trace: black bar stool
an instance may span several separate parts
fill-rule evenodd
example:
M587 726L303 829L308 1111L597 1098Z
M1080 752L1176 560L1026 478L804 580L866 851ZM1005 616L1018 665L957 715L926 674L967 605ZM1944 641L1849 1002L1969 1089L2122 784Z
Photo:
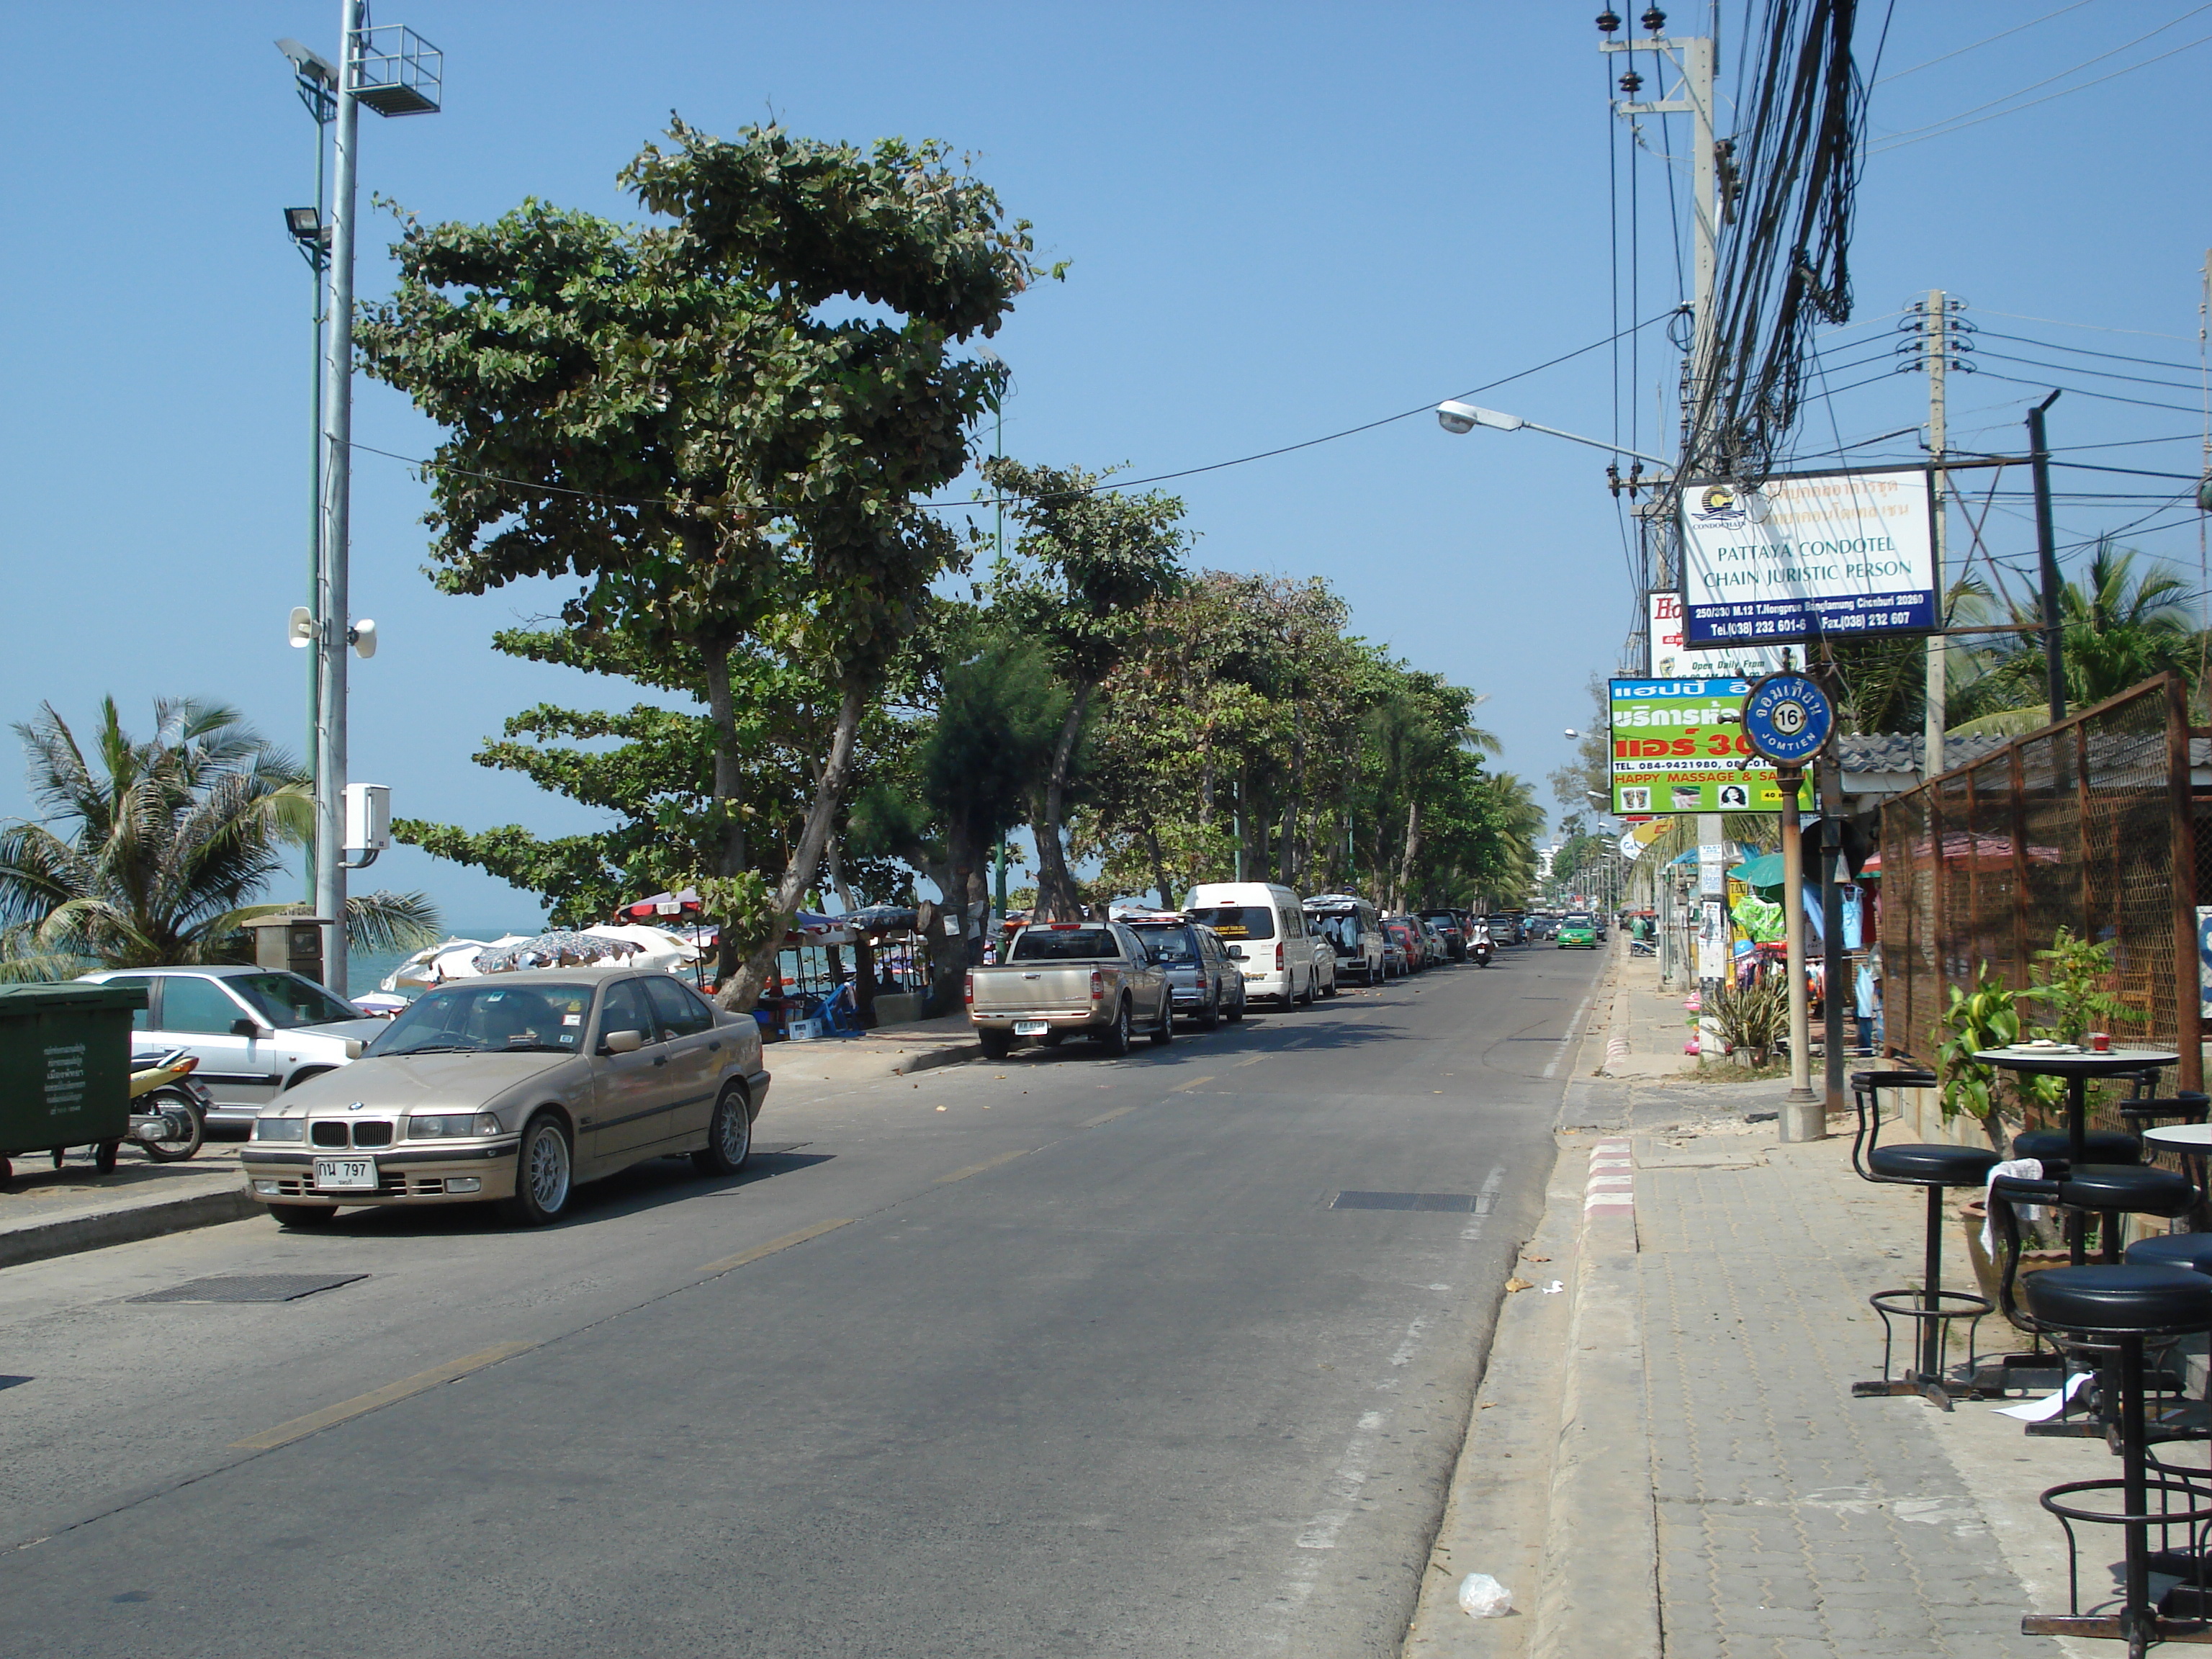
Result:
M1883 1322L1885 1336L1882 1377L1851 1385L1855 1397L1918 1395L1948 1411L1955 1396L1972 1397L1972 1386L1946 1382L1944 1360L1951 1322L1964 1317L1968 1322L1968 1373L1974 1369L1973 1329L1995 1304L1982 1296L1942 1288L1942 1194L1946 1188L1982 1187L1999 1157L1995 1151L1939 1144L1879 1146L1881 1090L1936 1086L1936 1075L1923 1070L1856 1072L1851 1078L1857 1125L1851 1156L1858 1175L1872 1183L1919 1186L1927 1192L1923 1286L1918 1289L1879 1291L1869 1300ZM1891 1375L1895 1319L1904 1319L1917 1328L1915 1364L1900 1376Z
M2212 1497L2185 1480L2150 1475L2144 1405L2145 1343L2212 1329L2212 1277L2171 1267L2098 1264L2050 1269L2032 1276L2023 1287L2025 1310L2014 1295L2021 1240L2013 1202L2062 1203L2068 1182L2031 1182L2001 1176L1990 1187L1990 1213L2001 1242L2000 1301L2008 1318L2069 1349L2093 1351L2112 1360L2122 1478L2063 1483L2041 1493L2041 1505L2060 1520L2069 1544L2069 1613L2023 1617L2022 1633L2120 1639L2127 1642L2130 1659L2140 1659L2152 1642L2176 1639L2203 1641L2212 1635L2212 1624L2162 1618L2150 1601L2151 1529L2159 1528L2160 1556L2173 1558L2172 1529L2182 1529L2184 1551L2193 1557L2212 1522ZM2120 1609L2116 1614L2081 1613L2075 1525L2118 1525L2124 1528L2125 1564ZM2118 1494L2119 1510L2096 1507L2095 1498Z

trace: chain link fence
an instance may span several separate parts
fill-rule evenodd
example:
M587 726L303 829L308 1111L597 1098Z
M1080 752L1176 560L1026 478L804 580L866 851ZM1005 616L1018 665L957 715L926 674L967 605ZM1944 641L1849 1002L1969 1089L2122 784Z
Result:
M2015 991L2030 986L2034 952L2050 946L2059 927L2114 945L2117 970L2110 987L2128 1012L2110 1020L2115 1045L2174 1048L2182 1058L2169 1087L2202 1087L2196 919L2199 853L2190 775L2191 742L2183 680L2171 672L2008 744L1974 764L1946 773L1882 805L1881 927L1887 1049L1931 1066L1942 1041L1937 1029L1952 985L1971 991L1983 963Z

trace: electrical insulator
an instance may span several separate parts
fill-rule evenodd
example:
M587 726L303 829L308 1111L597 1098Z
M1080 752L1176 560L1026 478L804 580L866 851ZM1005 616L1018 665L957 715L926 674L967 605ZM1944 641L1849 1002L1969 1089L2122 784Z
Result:
M1632 69L1620 77L1618 84L1621 92L1632 97L1638 93L1644 82L1641 75Z
M1621 24L1621 18L1608 7L1597 16L1595 21L1601 31L1609 35L1618 31Z
M1656 35L1662 32L1667 20L1666 14L1655 4L1648 7L1642 15L1641 21L1650 33Z

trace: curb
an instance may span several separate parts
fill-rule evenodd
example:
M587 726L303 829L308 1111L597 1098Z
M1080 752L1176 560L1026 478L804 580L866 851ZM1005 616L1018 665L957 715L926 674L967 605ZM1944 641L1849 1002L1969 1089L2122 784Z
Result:
M1632 1143L1624 1136L1600 1139L1592 1148L1586 1179L1539 1590L1528 1650L1534 1659L1583 1659L1601 1653L1612 1659L1658 1659L1661 1650L1656 1543L1641 1322Z
M924 1053L893 1067L890 1074L893 1076L907 1075L982 1058L982 1051L979 1042L970 1042Z
M240 1182L236 1187L34 1224L0 1233L0 1267L11 1267L250 1218L265 1212Z

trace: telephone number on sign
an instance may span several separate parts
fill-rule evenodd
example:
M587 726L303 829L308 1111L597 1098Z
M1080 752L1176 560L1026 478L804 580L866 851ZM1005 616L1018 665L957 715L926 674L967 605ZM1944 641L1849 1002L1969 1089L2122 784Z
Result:
M1797 635L1809 632L1834 633L1917 626L1918 619L1910 609L1886 611L1848 612L1816 618L1808 616L1794 619L1761 618L1749 621L1711 623L1701 638L1717 641L1747 640Z

